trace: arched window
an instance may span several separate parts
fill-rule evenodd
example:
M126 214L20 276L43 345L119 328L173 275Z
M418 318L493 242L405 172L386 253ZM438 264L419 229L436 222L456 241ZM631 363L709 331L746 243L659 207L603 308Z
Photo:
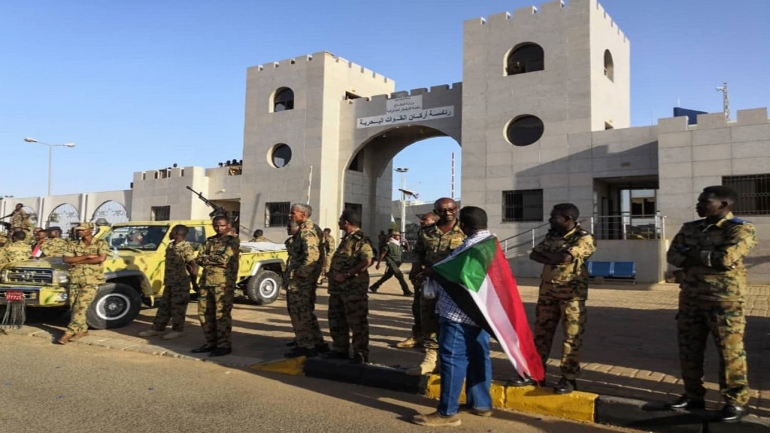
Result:
M609 80L614 82L614 64L612 56L609 50L605 50L604 55L604 74Z
M294 108L294 92L290 88L282 87L277 90L274 95L273 102L273 111L276 112L291 110Z
M101 204L94 212L91 220L96 221L100 219L104 219L110 224L129 221L128 213L124 206L120 203L112 200L110 200Z
M64 237L68 236L69 230L72 228L73 224L80 222L80 216L78 210L71 204L66 203L58 206L49 214L47 227L57 226L62 228L63 235Z
M528 42L517 45L509 54L506 60L506 75L514 75L531 72L544 70L544 50L540 45Z

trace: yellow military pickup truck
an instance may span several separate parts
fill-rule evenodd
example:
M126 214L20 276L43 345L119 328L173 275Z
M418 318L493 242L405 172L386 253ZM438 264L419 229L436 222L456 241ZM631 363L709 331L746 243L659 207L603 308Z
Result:
M152 307L156 298L160 298L164 290L163 279L165 264L165 250L170 241L171 228L178 224L185 224L189 229L186 239L197 249L201 249L207 237L215 234L210 220L120 222L110 227L102 227L95 237L106 240L113 251L104 263L106 283L99 287L96 297L87 313L88 325L94 329L118 328L131 323L138 314L142 303ZM27 307L38 308L67 308L68 267L59 256L6 264L0 271L0 306L6 304L7 293L22 292ZM259 243L250 245L256 248L241 246L237 290L257 304L269 304L276 300L280 293L283 273L288 255L283 245Z

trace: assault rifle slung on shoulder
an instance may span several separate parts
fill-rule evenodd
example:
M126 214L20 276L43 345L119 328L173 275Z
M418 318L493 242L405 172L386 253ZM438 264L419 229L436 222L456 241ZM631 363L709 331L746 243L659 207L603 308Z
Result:
M186 186L186 189L190 190L194 194L208 206L214 210L208 215L212 218L220 216L224 216L231 222L233 226L238 232L240 228L245 229L249 234L252 231L247 227L240 225L238 213L229 211L223 207L213 202L205 197L201 192L197 192L189 186Z

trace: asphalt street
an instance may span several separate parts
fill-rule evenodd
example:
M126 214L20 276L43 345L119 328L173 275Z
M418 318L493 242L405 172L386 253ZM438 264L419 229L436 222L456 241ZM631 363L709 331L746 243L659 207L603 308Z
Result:
M57 346L43 339L12 335L0 335L0 359L4 360L0 378L0 431L7 433L41 432L54 431L58 433L111 431L116 432L315 432L423 432L433 430L408 422L414 414L432 412L435 402L419 396L302 377L240 370L205 362L177 359L76 344ZM486 432L515 431L525 433L580 433L630 431L497 411L492 419L462 414L463 425L451 431Z

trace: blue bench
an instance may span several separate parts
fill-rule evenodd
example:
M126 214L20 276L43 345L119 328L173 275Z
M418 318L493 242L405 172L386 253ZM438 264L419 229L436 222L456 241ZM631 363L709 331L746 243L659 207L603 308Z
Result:
M636 274L635 262L614 262L588 261L586 264L591 278L601 277L605 279L610 279L631 280L635 282Z

